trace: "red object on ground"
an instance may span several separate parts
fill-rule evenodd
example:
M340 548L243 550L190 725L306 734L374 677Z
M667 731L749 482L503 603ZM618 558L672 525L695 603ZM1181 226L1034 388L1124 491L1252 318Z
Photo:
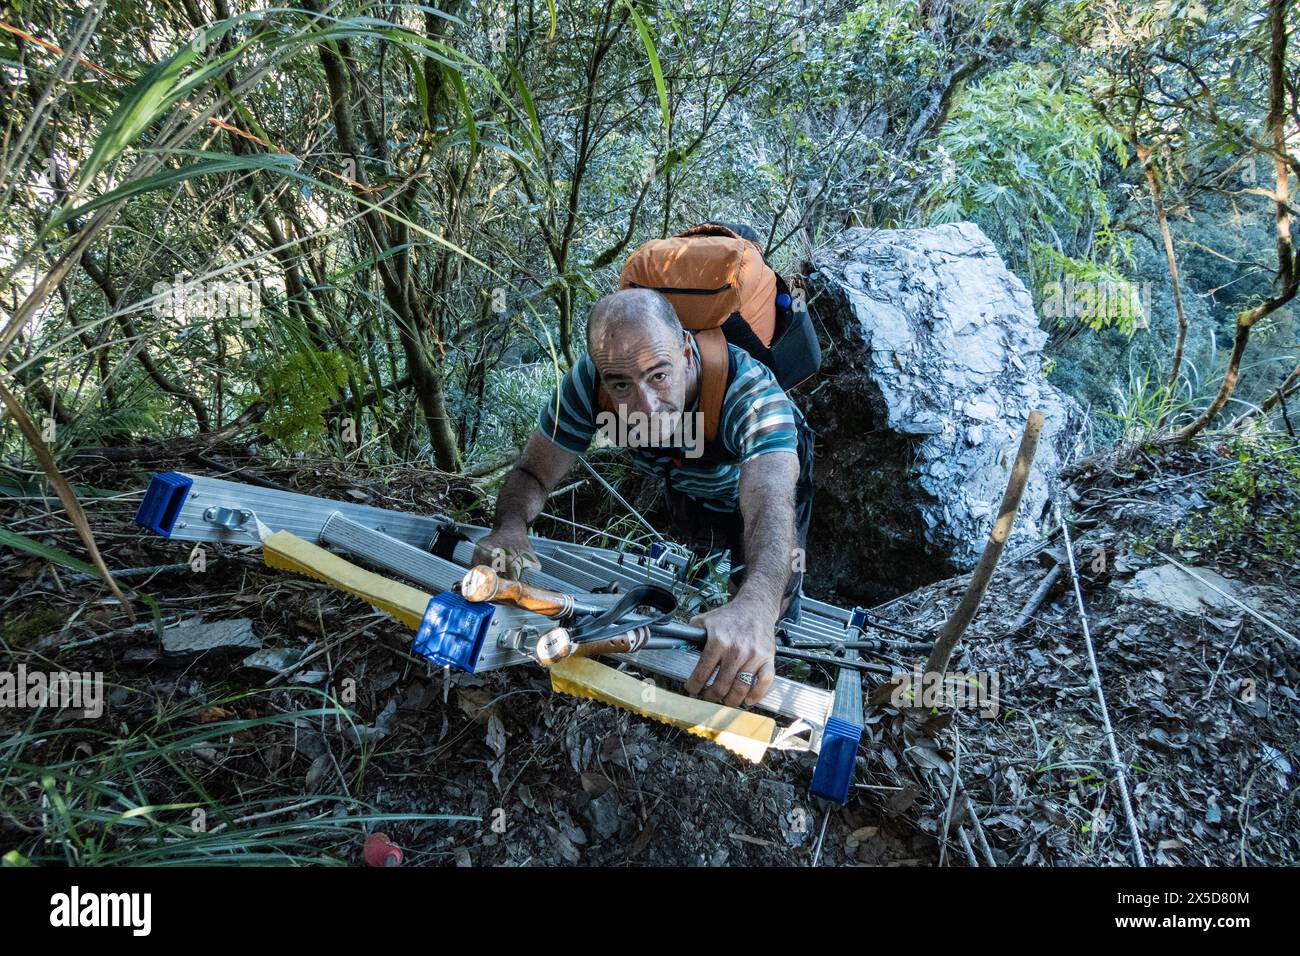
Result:
M368 835L363 848L363 856L367 865L374 867L389 867L402 865L403 857L402 850L397 845L393 844L387 835L381 832L376 832Z

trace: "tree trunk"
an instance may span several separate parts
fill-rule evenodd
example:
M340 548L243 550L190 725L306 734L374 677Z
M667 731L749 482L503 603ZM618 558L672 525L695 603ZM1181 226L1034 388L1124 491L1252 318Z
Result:
M423 414L436 464L442 471L457 472L460 466L460 454L446 409L441 374L431 361L419 318L414 313L406 286L403 256L394 257L398 262L377 262L387 302L397 317L397 326L407 365ZM348 80L345 67L337 54L326 45L320 45L319 54L325 72L340 151L354 162L356 182L363 187L368 185L353 123ZM382 215L373 209L367 209L363 217L376 250L380 251L393 244ZM307 8L320 13L320 0L307 0Z
M1286 110L1285 60L1287 43L1286 14L1290 0L1273 0L1270 4L1270 105L1266 125L1272 139L1275 171L1276 244L1278 271L1274 286L1275 293L1259 305L1238 314L1233 350L1217 395L1208 408L1192 423L1175 435L1176 440L1187 441L1205 429L1229 400L1239 380L1241 360L1253 326L1289 302L1296 296L1300 278L1291 241L1291 217L1289 207L1289 165L1285 132Z
M1171 233L1163 200L1162 188L1152 163L1150 149L1137 142L1133 142L1143 169L1152 197L1162 238L1171 280L1172 294L1176 312L1178 327L1174 353L1168 380L1168 385L1171 393L1177 384L1183 359L1187 332L1187 323L1181 294L1179 272ZM1159 424L1163 425L1168 413L1161 415Z

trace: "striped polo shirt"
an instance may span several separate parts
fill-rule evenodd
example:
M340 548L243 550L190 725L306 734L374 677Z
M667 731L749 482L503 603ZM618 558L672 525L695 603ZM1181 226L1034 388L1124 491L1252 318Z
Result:
M732 461L720 464L701 458L686 458L682 449L660 448L627 448L632 464L638 471L666 482L672 489L685 494L713 511L730 512L738 509L740 465L763 454L784 451L798 454L797 420L801 420L800 412L780 388L770 370L742 349L728 343L731 379L723 400L718 435L722 448ZM543 405L538 420L538 431L561 447L579 456L587 451L598 428L597 373L593 360L585 353L562 380L554 398ZM694 337L689 337L698 367L700 360ZM687 415L698 411L698 398L686 410Z

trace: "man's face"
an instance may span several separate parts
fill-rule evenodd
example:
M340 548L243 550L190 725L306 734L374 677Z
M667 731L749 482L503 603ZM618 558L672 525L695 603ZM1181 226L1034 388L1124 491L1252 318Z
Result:
M643 416L671 432L676 426L686 405L687 372L690 341L678 342L672 330L653 317L609 322L590 344L590 353L607 391L625 422L637 416Z

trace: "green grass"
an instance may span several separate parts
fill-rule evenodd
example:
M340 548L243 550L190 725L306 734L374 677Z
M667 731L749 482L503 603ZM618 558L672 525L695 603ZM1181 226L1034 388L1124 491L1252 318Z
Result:
M1191 403L1181 396L1178 389L1154 378L1149 370L1144 370L1140 376L1130 373L1128 385L1123 391L1117 390L1118 397L1117 410L1113 412L1102 410L1099 414L1118 423L1122 439L1139 442L1149 436L1168 428L1172 428L1189 417Z
M303 793L301 772L284 771L278 781L264 759L266 749L278 746L292 750L295 721L354 723L356 718L317 689L292 688L319 697L321 706L279 711L274 704L286 691L258 691L165 707L129 730L110 707L104 719L51 727L48 713L34 710L23 728L0 743L0 859L7 865L33 864L103 866L273 865L348 864L373 825L409 821L479 821L476 816L382 813L366 802L345 793L360 793L370 752L363 750L346 763L344 794ZM206 720L214 712L252 715Z

